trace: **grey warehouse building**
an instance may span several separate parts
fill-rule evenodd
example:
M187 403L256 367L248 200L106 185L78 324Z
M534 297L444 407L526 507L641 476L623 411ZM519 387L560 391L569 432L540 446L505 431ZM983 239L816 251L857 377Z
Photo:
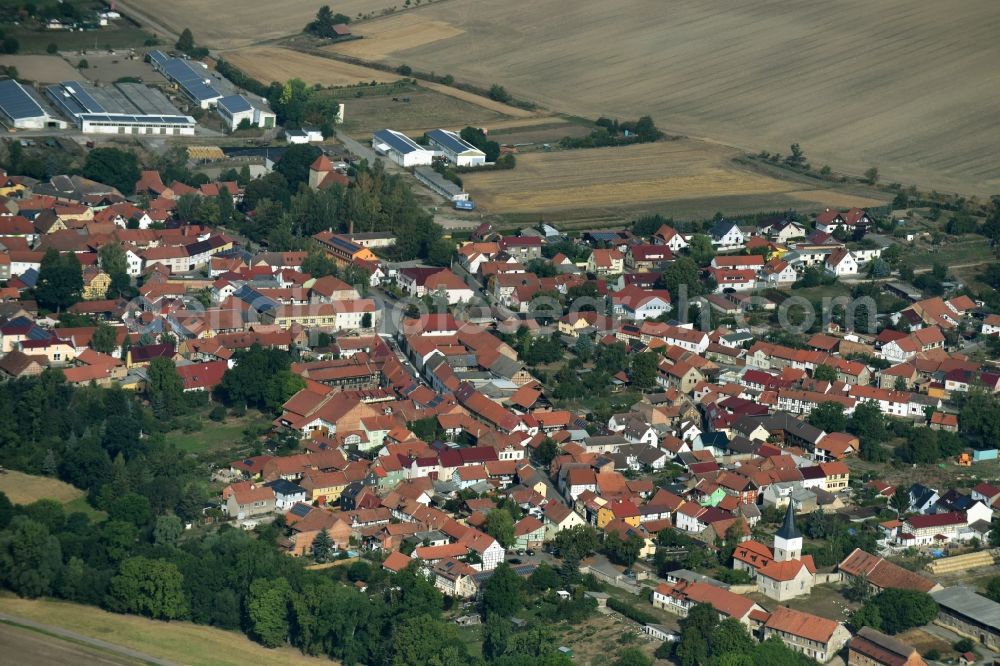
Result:
M964 586L953 586L931 593L931 597L939 604L938 621L962 634L973 638L992 650L1000 649L1000 605Z
M84 133L121 134L194 135L196 124L194 118L181 114L162 93L141 84L131 83L119 83L109 87L99 88L76 81L65 81L46 87L46 94L58 110L73 120Z

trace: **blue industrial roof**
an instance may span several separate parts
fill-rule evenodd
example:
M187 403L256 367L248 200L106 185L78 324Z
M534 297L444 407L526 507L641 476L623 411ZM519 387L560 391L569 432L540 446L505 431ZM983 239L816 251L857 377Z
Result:
M200 81L179 81L178 83L191 98L200 101L211 100L220 98L221 94L214 88Z
M185 92L194 99L200 101L217 99L223 96L216 89L205 83L206 74L195 69L186 61L176 58L172 58L159 51L149 53L150 60L160 68L168 78L174 81L183 88Z
M7 116L15 120L31 118L48 115L45 111L20 83L12 79L0 81L0 110Z
M57 85L49 86L47 90L52 94L60 97L61 101L69 107L76 109L75 113L104 113L106 110L86 89L79 81L65 81Z
M231 114L242 112L252 111L253 107L248 100L241 95L230 95L222 98L218 100L218 105L224 108Z
M378 141L388 146L397 152L404 155L425 149L404 134L390 129L383 129L374 133L374 138Z
M427 136L436 143L457 154L473 151L479 153L483 153L479 149L464 140L457 134L448 130L438 129L427 131Z
M163 67L171 58L161 51L157 50L149 52L148 56L153 63Z

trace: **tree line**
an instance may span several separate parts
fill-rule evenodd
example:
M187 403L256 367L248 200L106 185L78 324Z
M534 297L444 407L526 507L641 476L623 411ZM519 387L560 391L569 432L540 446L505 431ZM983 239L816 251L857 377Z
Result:
M657 127L650 116L643 116L635 121L622 121L601 117L595 121L596 128L583 138L565 137L560 140L559 144L562 148L570 149L618 146L659 141L664 135Z

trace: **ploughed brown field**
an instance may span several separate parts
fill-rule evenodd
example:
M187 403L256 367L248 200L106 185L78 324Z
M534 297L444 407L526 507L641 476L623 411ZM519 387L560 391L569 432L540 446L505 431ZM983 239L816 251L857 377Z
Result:
M591 117L606 115L625 119L649 113L665 130L713 140L752 151L788 152L789 144L799 142L812 164L858 174L877 165L884 180L949 191L988 194L1000 192L1000 134L994 127L1000 108L1000 4L993 0L966 0L959 4L921 0L732 0L724 3L699 0L634 0L626 6L604 0L496 2L492 0L451 0L352 25L365 39L329 47L343 53L436 72L483 85L502 83L510 93L562 112Z

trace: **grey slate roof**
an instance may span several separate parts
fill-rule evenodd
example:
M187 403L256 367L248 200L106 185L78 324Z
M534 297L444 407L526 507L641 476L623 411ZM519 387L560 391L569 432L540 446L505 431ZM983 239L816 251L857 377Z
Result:
M996 631L1000 631L1000 605L964 586L953 586L931 593L932 598L943 608L969 618Z
M783 538L787 540L790 539L802 538L802 533L795 527L794 512L791 504L789 504L782 527L777 531L775 536Z

